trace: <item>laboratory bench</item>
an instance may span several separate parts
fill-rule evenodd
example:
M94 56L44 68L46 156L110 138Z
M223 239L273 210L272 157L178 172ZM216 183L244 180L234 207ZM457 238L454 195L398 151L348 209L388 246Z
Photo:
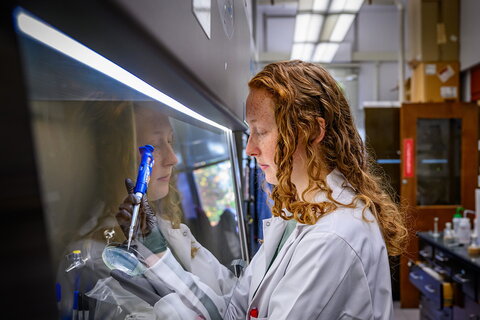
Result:
M473 257L468 254L467 246L444 243L442 234L436 237L430 232L417 232L419 244L419 260L415 262L409 261L409 280L420 292L420 302L419 307L421 320L440 320L475 319L480 320L480 257Z

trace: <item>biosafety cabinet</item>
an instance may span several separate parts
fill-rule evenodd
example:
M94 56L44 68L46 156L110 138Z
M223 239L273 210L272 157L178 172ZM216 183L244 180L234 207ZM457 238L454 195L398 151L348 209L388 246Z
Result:
M232 261L249 261L245 224L242 183L242 140L246 128L244 122L244 103L247 93L247 82L252 72L250 1L225 0L189 1L119 1L90 2L22 1L3 7L1 21L2 59L2 129L5 145L2 169L5 238L9 260L6 295L12 297L7 316L42 319L70 319L81 311L90 310L89 319L111 316L99 303L87 297L99 279L109 277L102 252L106 246L122 245L127 237L115 218L127 194L124 178L136 179L141 158L139 147L148 144L154 147L154 160L147 196L170 248L187 270L201 247L207 248L229 271L238 271ZM115 317L125 319L129 311L117 309ZM189 248L182 252L180 241Z

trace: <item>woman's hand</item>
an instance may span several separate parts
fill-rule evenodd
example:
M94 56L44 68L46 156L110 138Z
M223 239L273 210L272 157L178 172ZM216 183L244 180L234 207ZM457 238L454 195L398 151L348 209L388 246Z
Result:
M132 179L125 179L125 183L128 194L120 206L116 216L117 221L126 237L128 237L130 227L133 213L133 207L138 204L140 204L138 219L133 238L137 240L154 253L157 254L165 251L167 247L167 243L159 228L157 219L155 213L150 206L146 194L140 200L133 194L134 186Z

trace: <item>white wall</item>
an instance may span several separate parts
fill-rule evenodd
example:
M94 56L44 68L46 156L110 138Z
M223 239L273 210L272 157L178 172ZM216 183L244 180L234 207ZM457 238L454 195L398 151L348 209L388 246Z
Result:
M392 5L364 5L358 15L356 26L358 27L357 36L357 43L354 49L358 52L398 52L399 48L398 13L396 6ZM394 59L393 61L365 62L361 63L360 77L359 86L359 107L362 107L364 101L373 101L378 100L385 101L398 100L398 85L398 64Z
M256 38L257 50L260 52L281 52L290 53L293 40L295 20L295 15L297 11L297 4L293 2L291 3L281 3L274 6L270 5L258 5L256 15ZM264 15L273 16L278 17L265 20L264 22ZM265 35L267 39L264 38Z
M480 63L480 0L461 0L460 7L460 63L462 71L467 69L479 63Z
M393 5L372 5L364 4L358 15L358 51L398 51L399 47L398 34L398 13L396 7Z
M266 19L266 40L264 43L263 51L276 52L290 52L292 47L294 31L295 20L295 16L287 17L282 16L278 17L272 17Z

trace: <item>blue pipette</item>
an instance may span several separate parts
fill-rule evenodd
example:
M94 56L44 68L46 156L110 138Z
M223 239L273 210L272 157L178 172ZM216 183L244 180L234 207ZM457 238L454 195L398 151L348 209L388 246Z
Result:
M141 200L143 196L147 191L149 181L154 162L153 154L154 150L154 147L150 145L146 145L139 148L141 156L141 161L138 172L136 183L134 190L135 197L139 200L139 203L134 206L133 211L132 218L129 230L128 242L127 249L129 249L133 235L139 210Z

